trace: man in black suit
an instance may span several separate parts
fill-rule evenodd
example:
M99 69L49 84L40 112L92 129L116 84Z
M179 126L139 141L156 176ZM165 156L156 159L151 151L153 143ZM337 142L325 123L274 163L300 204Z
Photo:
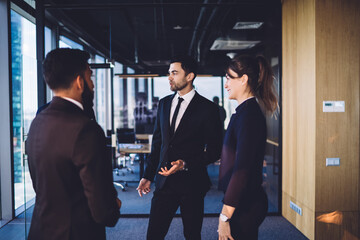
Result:
M114 226L119 218L119 210L121 203L117 196L117 192L113 185L113 181L111 160L106 158L107 152L104 133L99 125L85 114L82 96L86 80L91 82L91 71L87 62L90 56L87 52L71 49L57 49L48 53L43 64L44 77L47 84L53 92L54 96L49 106L39 113L32 122L26 144L30 172L36 194L36 200L28 240L66 239L91 239L95 240L106 239L105 232L105 226Z
M151 151L146 169L137 189L140 196L150 192L150 184L155 179L156 188L152 201L147 235L147 239L153 240L164 239L176 210L180 206L181 215L184 227L184 234L186 239L201 239L201 232L204 208L204 197L211 184L207 171L207 165L219 160L222 144L222 131L218 108L215 104L198 94L194 89L193 84L197 71L197 64L195 60L187 56L182 56L172 60L169 70L169 81L171 90L177 93L160 99L154 131Z

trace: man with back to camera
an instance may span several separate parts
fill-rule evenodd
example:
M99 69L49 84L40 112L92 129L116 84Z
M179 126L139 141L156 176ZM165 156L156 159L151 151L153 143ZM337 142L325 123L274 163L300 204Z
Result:
M206 193L210 188L211 183L207 171L207 165L216 161L220 158L222 143L222 133L218 107L212 102L198 94L195 90L193 84L197 71L197 62L189 56L180 56L172 60L169 69L169 77L170 89L176 93L160 100L158 107L157 118L154 129L151 151L146 169L137 189L140 196L150 192L150 183L155 179L156 190L152 199L149 223L147 233L147 239L152 240L164 239L166 235L173 217L179 206L184 227L184 235L187 240L194 239L201 239L201 232L204 209L204 198Z
M119 210L121 203L117 196L117 192L113 185L113 181L111 160L106 158L107 152L103 130L95 121L90 119L84 112L82 96L86 82L91 82L92 72L87 62L90 56L87 52L73 49L57 49L48 53L43 64L43 72L45 81L53 92L54 96L49 106L39 113L32 122L26 143L30 173L36 195L35 205L28 240L66 239L78 239L97 240L106 239L105 232L105 226L115 226L120 214ZM87 84L92 89L94 84Z

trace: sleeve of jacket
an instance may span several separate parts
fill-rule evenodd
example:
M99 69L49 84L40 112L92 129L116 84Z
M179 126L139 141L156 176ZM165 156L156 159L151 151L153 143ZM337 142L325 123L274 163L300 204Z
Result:
M160 101L157 113L157 116L154 128L153 137L152 141L151 152L148 157L147 160L147 166L144 172L143 178L148 179L148 180L153 181L156 174L156 172L160 159L160 154L162 142L162 136L160 122L160 113L162 110L163 105L163 101Z
M203 133L205 141L205 151L199 156L194 156L194 158L201 159L201 161L186 161L186 167L190 170L205 166L215 162L220 159L223 140L222 133L222 126L220 118L219 109L215 104L211 103L209 106L208 114L204 115Z
M113 185L113 180L111 160L106 148L106 142L104 134L100 126L94 121L88 121L86 125L81 129L78 135L73 153L73 159L74 163L78 168L80 177L84 187L84 191L93 219L98 223L110 227L115 225L120 215L118 206L116 200L117 196L117 192Z

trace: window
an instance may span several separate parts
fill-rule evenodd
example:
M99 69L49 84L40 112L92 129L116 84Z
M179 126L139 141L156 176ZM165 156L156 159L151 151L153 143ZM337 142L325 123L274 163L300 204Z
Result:
M106 130L106 78L105 73L106 75L106 70L104 69L93 69L93 73L94 77L93 79L95 87L95 111L96 117L98 124L102 127L105 132ZM98 55L95 55L95 63L104 63L106 59Z
M45 49L45 57L47 53L51 51L54 47L52 45L52 32L50 28L46 27L44 29L44 37L45 43L44 41Z
M31 22L12 10L11 13L11 43L12 65L12 94L13 124L14 180L14 185L15 209L20 207L35 196L28 170L27 164L24 164L24 140L32 120L35 116L37 109L37 72L36 49L36 32L35 25Z
M55 36L54 37L52 31L50 28L46 27L44 29L44 45L45 55L46 57L47 53L56 48L55 43L56 43ZM51 101L53 96L53 94L50 88L46 85L46 94L47 102Z
M70 48L83 50L83 46L82 45L75 42L64 36L60 36L59 44L59 48Z
M36 0L24 0L24 2L25 2L35 9L36 2L34 1Z
M124 79L121 78L117 76L114 76L113 85L113 93L114 99L113 97L114 111L114 128L123 128L124 108ZM115 62L115 66L114 71L115 74L122 74L123 72L123 65L117 62Z
M135 128L135 123L134 112L136 104L135 99L136 95L135 94L135 78L127 78L127 113L128 119L127 124L128 122L128 128ZM129 74L133 74L136 72L131 68L127 68L127 73Z

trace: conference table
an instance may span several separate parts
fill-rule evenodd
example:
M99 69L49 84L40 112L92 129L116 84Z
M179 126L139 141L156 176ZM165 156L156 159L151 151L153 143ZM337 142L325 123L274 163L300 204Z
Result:
M151 151L151 145L148 143L130 143L132 144L126 143L122 143L118 144L118 152L121 154L139 154L139 159L140 169L139 174L139 176L141 180L144 170L144 164L146 155L150 153Z

